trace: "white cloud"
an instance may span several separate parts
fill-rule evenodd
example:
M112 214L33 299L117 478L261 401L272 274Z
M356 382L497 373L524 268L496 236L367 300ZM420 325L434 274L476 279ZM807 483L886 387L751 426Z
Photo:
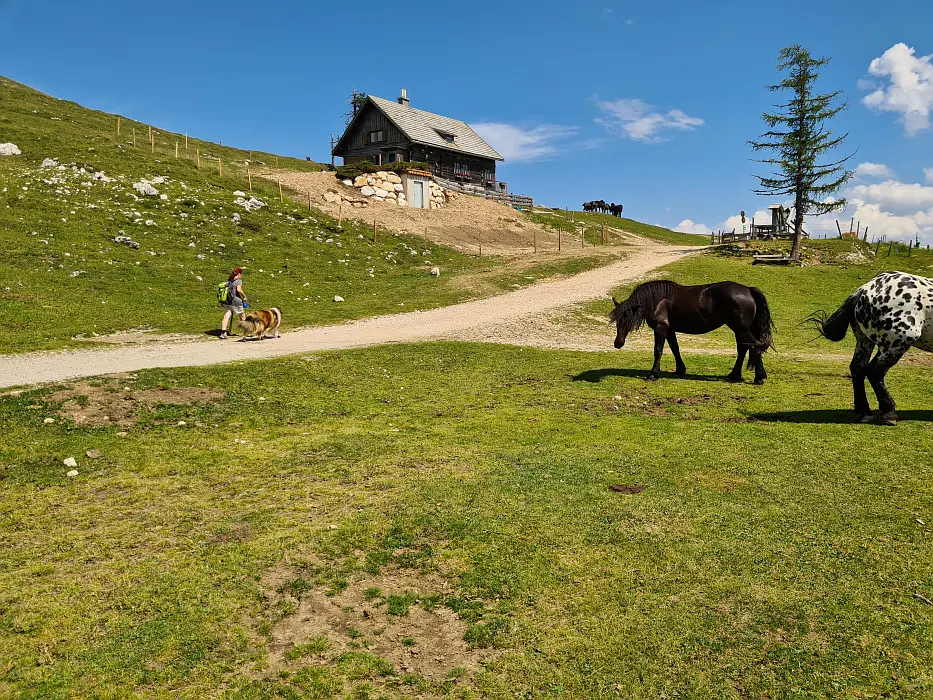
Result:
M558 154L559 142L575 135L579 129L575 127L552 125L541 125L529 128L511 124L490 122L470 125L477 133L508 161L517 162L538 160Z
M678 109L671 110L665 114L653 110L652 106L639 99L622 99L611 101L598 101L597 106L605 115L594 120L612 134L646 143L656 143L667 140L658 135L662 130L692 130L705 123L703 119L691 117Z
M888 85L879 87L863 98L863 103L871 109L898 113L900 116L898 120L904 124L906 134L912 136L931 126L930 116L933 110L933 55L915 57L915 48L909 48L905 43L898 43L890 48L880 57L873 59L869 67L869 73L876 78L887 79Z
M855 178L888 178L890 179L894 177L894 173L887 165L868 162L859 163L854 172Z
M922 185L918 183L904 183L892 180L888 180L884 182L868 185L854 185L847 194L852 198L867 202L878 204L883 210L896 215L907 215L913 212L933 207L933 187Z
M707 235L711 233L711 229L704 224L693 221L689 219L685 219L674 227L675 231L686 233L701 234Z
M933 168L925 168L924 170L925 180L926 184L933 185Z

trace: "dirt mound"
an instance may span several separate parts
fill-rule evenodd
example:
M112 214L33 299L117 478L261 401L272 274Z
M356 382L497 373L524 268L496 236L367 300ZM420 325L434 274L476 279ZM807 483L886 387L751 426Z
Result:
M137 390L130 386L125 386L128 380L114 379L108 382L80 383L69 389L56 392L46 397L45 401L62 404L57 413L61 417L70 419L79 427L105 427L112 426L129 427L135 424L140 410L147 410L160 404L187 405L215 402L224 398L223 392L211 389L183 387Z
M359 190L343 185L332 172L317 172L309 173L275 170L263 170L255 173L301 193L299 200L307 206L309 193L313 206L336 218L341 212L344 217L364 220L371 226L374 219L381 226L392 231L427 237L431 241L443 244L465 252L476 252L481 242L484 251L499 254L512 254L532 251L536 236L539 249L557 249L557 234L535 224L509 206L471 195L457 194L445 208L433 210L417 209L402 207L390 202L369 201L365 208L357 209L325 201L324 194L329 191L336 191L347 196L359 197ZM565 244L575 238L563 233Z
M348 655L364 655L374 675L414 674L434 683L469 677L481 667L484 652L472 648L463 640L468 627L456 613L441 604L449 586L442 578L387 566L377 575L359 575L344 589L336 593L321 586L313 586L301 577L301 572L287 565L280 565L265 575L261 581L270 610L288 610L271 627L266 670L278 674L310 664L329 665L346 661Z

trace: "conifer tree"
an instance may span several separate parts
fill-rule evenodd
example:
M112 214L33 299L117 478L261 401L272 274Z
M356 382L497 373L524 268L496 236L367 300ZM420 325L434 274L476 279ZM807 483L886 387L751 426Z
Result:
M775 172L768 176L757 176L760 186L753 191L760 196L794 196L794 236L790 259L799 260L804 218L807 214L820 215L846 208L846 199L831 199L853 176L844 166L852 155L831 162L820 162L828 152L838 147L849 134L837 136L828 128L829 120L847 107L847 103L840 99L841 91L825 94L815 94L815 85L821 68L830 63L828 58L814 59L807 50L797 44L780 50L777 69L788 74L780 83L766 87L771 92L785 91L790 92L788 102L774 106L778 111L761 115L769 129L759 140L748 142L754 151L772 151L772 157L758 161L774 166Z

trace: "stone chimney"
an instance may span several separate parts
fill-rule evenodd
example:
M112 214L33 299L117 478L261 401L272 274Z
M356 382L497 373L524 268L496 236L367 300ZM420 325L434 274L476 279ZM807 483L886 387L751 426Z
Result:
M405 106L409 106L409 99L407 95L407 89L401 89L401 94L398 98L398 104Z

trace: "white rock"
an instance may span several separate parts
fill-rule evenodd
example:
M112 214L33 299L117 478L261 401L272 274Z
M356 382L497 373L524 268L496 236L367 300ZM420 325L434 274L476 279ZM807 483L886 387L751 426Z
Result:
M77 462L74 457L69 457L63 460L63 462L64 466L71 467L75 467L77 466Z
M254 197L250 197L249 199L245 199L242 197L238 197L235 201L236 204L243 207L248 211L254 211L266 206L265 202Z
M41 168L57 167L59 164L57 160L50 158L45 158L39 167L43 167Z
M148 226L155 226L156 224L156 222L150 219L148 219L145 221L145 225Z
M440 268L436 266L435 266L431 268L430 273L432 275L437 277L440 276Z
M160 199L164 201L169 199L168 195L163 193L164 194L160 194Z
M245 197L246 193L242 191L238 190L237 190L233 192L234 196L241 197Z
M20 149L13 143L8 142L6 143L0 143L0 156L4 156L21 155L22 153Z
M386 179L389 183L395 184L399 184L402 182L400 177L396 173L388 172Z
M345 301L343 297L338 295L336 295L333 300L335 302L343 302Z
M404 188L402 184L398 183L397 183L393 185L393 187L394 191L399 192L403 192Z
M180 426L185 426L187 425L186 421L178 421L177 425Z
M384 189L380 188L376 188L375 191L375 196L381 198L385 198L388 194L388 192Z
M133 184L133 188L141 195L156 196L160 193L153 187L151 183L145 180Z
M368 185L364 185L360 191L363 196L372 196L376 194L376 190L372 187Z
M166 182L166 178L162 176L155 176L151 181L152 184L163 184Z
M71 470L67 472L67 477L72 478L77 477L80 473L76 470Z
M55 419L50 417L48 417L43 420L44 424L48 425L53 424L55 423Z
M407 207L409 206L407 202L404 198L398 197L397 202L398 206Z
M349 179L345 179L341 182L346 186L353 186L354 184L355 183L351 180Z
M333 203L338 203L341 199L340 195L335 192L328 191L324 193L323 198L326 202Z
M388 172L386 171L379 171L375 173L375 176L380 179L384 180L388 178Z
M356 187L362 187L368 184L368 177L365 175L360 175L355 178L353 185Z

